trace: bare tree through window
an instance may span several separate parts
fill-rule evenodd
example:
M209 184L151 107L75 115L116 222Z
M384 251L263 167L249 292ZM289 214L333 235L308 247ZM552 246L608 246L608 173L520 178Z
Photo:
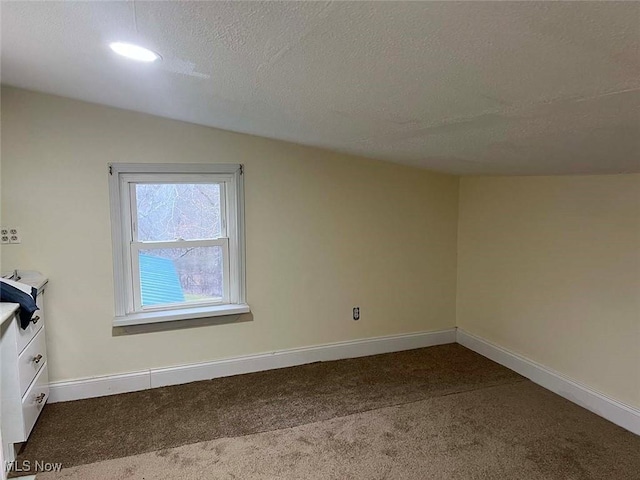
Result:
M219 238L223 232L221 202L221 188L219 184L203 183L136 183L137 227L138 242L163 242L187 240L202 240ZM162 258L172 263L180 283L185 301L209 300L223 297L223 257L221 248L214 246L199 246L186 248L157 248L142 250L138 254ZM151 270L141 272L141 283L147 288L146 292L156 292L158 295L147 294L148 299L143 297L144 306L162 302L162 289L169 289L166 276L171 275L171 269L161 269L158 262L152 263L146 262L145 265L152 265Z

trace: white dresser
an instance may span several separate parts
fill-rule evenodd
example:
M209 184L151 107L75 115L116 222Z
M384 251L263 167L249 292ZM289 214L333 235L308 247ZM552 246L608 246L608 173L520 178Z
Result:
M26 441L49 396L45 328L44 289L48 279L35 272L20 272L21 276L20 282L33 286L38 290L36 303L39 307L26 330L21 328L17 314L18 304L0 303L1 324L0 335L0 367L1 371L0 404L1 432L4 461L14 461L16 452L15 445Z

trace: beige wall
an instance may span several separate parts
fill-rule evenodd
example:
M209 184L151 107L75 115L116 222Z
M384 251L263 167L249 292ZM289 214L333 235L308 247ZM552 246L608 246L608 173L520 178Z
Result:
M360 338L448 328L455 326L455 303L458 178L406 167L313 149L10 88L2 89L2 225L22 227L22 245L2 246L2 270L17 267L40 270L49 276L47 329L51 379L55 381L211 360L225 357ZM111 324L114 309L107 171L107 162L245 163L248 302L253 310L253 321L124 336L113 336ZM362 320L351 321L351 307L361 306Z
M640 405L640 175L561 177L478 177L461 179L458 224L458 178L396 165L323 151L10 88L2 88L2 225L22 227L23 244L0 247L3 271L14 267L38 269L49 275L47 327L52 381L212 360L220 358L337 341L448 328L456 324L456 261L458 282L457 317L458 326L553 369L627 404ZM122 336L112 335L113 295L107 176L107 162L238 162L246 164L247 286L253 321ZM352 305L363 308L360 322L350 320Z
M640 174L601 176L462 178L460 188L457 326L523 355L627 404L640 407Z

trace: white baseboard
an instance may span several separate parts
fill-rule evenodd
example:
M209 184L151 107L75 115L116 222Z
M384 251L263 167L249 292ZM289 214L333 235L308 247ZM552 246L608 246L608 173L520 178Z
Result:
M287 367L322 361L327 361L387 353L452 343L456 343L456 329L452 328L446 330L380 337L334 343L231 358L202 363L163 368L157 368L138 372L50 383L49 403L96 397L142 390L163 386L180 384L221 377Z
M69 381L57 382L53 382L49 384L49 394L48 403L52 403L104 396L143 390L150 388L150 377L148 369L147 371L96 377Z
M454 328L449 330L380 337L285 350L268 353L238 357L198 364L155 369L151 371L151 388L248 373L287 367L322 361L327 361L373 355L419 348L455 342L456 333Z
M359 357L453 343L458 343L522 375L536 383L640 436L640 410L612 399L561 374L511 351L458 328L439 331L380 337L313 346L224 359L210 362L163 368L157 368L138 372L51 383L49 397L50 403L111 395L234 375L287 367L316 362Z
M617 401L581 384L562 374L537 363L511 351L458 328L456 338L458 343L516 372L547 389L640 436L640 410Z

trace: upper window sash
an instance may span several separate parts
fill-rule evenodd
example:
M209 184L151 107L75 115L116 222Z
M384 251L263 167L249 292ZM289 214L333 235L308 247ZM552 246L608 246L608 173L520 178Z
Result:
M165 181L161 182L155 181L149 181L143 182L124 179L122 189L125 192L128 188L129 194L128 202L122 204L128 204L129 228L127 237L132 242L148 243L161 242L152 240L138 240L138 234L137 221L138 217L137 206L137 198L136 185L145 184L194 184L199 183L209 185L215 184L219 186L220 220L220 224L221 230L219 236L206 237L191 239L179 240L183 241L208 240L219 238L224 238L228 237L227 226L228 209L227 208L227 181L202 181L198 182L192 181ZM179 239L162 241L167 242Z
M230 214L235 214L235 210L230 212L228 206L228 196L235 199L234 175L226 174L171 174L171 178L167 179L167 174L148 173L144 174L137 173L135 174L120 174L120 183L121 200L128 225L126 234L128 239L133 242L138 241L137 234L137 211L136 184L143 184L218 184L220 189L221 232L219 237L229 237L227 227Z

